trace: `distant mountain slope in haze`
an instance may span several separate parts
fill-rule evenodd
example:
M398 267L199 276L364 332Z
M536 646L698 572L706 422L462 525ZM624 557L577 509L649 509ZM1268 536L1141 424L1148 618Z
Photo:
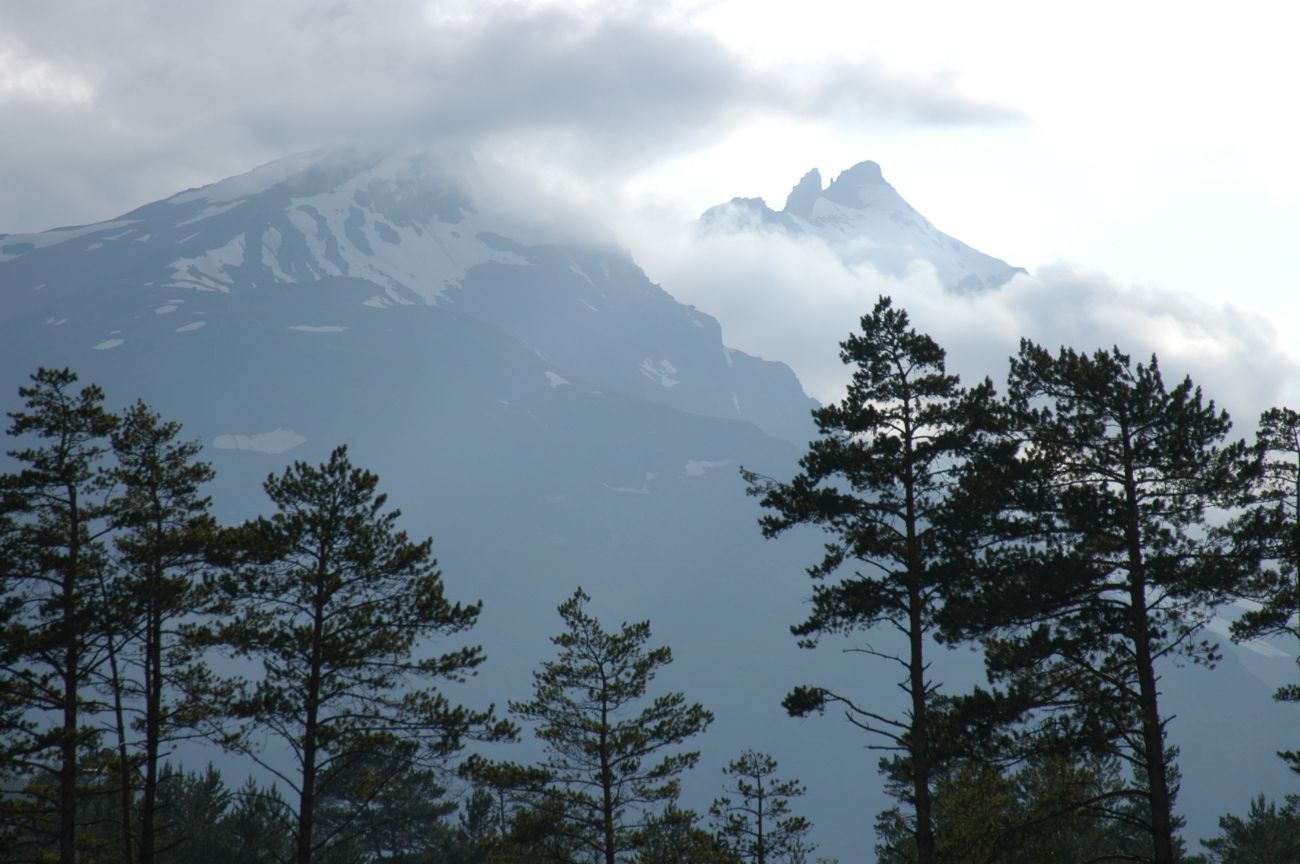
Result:
M811 169L790 192L783 211L774 211L760 198L738 198L705 211L699 222L707 230L733 231L776 230L799 236L811 236L823 240L847 265L869 263L888 276L902 276L916 260L932 264L942 285L960 294L995 289L1023 270L979 251L938 230L885 180L878 164L867 160L845 170L824 190L819 170Z

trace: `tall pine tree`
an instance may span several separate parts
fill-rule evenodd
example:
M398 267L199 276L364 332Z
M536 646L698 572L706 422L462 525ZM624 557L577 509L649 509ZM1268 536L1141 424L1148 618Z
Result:
M1231 526L1232 538L1240 551L1261 565L1236 588L1235 595L1256 604L1231 625L1234 640L1244 641L1274 636L1286 636L1300 642L1300 413L1280 406L1262 413L1256 435L1255 452L1258 471L1252 491L1252 502ZM1300 684L1293 683L1279 687L1274 696L1279 701L1300 702ZM1300 750L1278 753L1294 771L1300 772Z
M437 681L461 681L485 659L479 647L463 647L444 654L430 653L428 639L461 633L475 624L480 606L449 602L428 539L415 543L396 527L399 511L385 511L386 497L377 492L378 477L349 463L345 447L338 447L320 467L298 462L263 484L277 511L242 528L246 560L224 583L234 613L215 637L233 652L258 664L262 676L247 682L233 707L248 733L227 742L257 757L250 734L256 730L284 743L292 757L292 770L274 771L296 794L294 861L309 864L344 838L337 806L348 797L343 789L328 788L331 780L342 782L351 775L344 766L403 741L416 746L411 755L414 764L436 762L459 748L468 734L503 735L511 728L492 719L491 711L474 711L452 703L432 685ZM330 800L332 830L316 831L321 800Z
M4 623L2 669L8 704L26 716L11 728L10 764L32 777L26 788L51 805L59 864L73 864L76 854L79 785L82 753L95 742L95 732L89 720L100 707L92 687L105 656L106 633L111 632L102 593L106 554L102 540L107 528L102 458L116 419L103 408L103 391L92 385L76 389L77 376L69 370L38 369L29 385L18 390L26 409L11 413L10 435L31 445L8 453L21 467L3 478L3 510L10 525L5 537L5 602L14 615Z
M617 632L609 632L585 609L590 598L580 588L558 609L566 629L551 640L560 650L556 659L544 662L534 674L534 696L529 702L509 704L513 714L535 725L535 733L545 746L548 755L541 766L547 776L540 789L539 811L555 814L553 829L565 834L581 855L608 864L625 861L660 808L676 799L679 774L696 763L699 753L678 749L686 740L706 729L713 716L698 704L687 704L682 693L670 692L647 700L647 689L658 671L673 660L669 647L646 648L651 633L648 621L623 625Z
M805 647L814 647L822 636L852 634L885 625L900 634L904 643L898 654L863 645L856 649L900 666L907 707L896 714L846 690L822 685L799 687L784 700L789 712L800 715L838 704L850 722L884 741L872 747L895 754L882 764L911 810L919 864L935 862L933 782L943 762L935 742L936 683L929 677L927 653L954 563L965 555L951 546L951 532L945 530L951 495L964 460L983 443L992 418L993 391L989 381L969 390L945 370L945 351L929 337L910 328L907 314L883 296L861 321L862 332L841 343L841 360L854 370L845 398L812 414L821 434L801 460L802 472L789 482L778 482L747 472L750 489L771 512L760 521L765 536L774 537L797 525L818 525L828 536L825 558L807 570L814 580L811 615L792 630Z
M1011 366L1008 393L1016 421L1018 454L1003 521L1017 538L991 572L978 592L984 611L971 617L994 625L987 643L991 677L1032 704L1056 743L1088 742L1126 762L1138 805L1126 818L1140 820L1149 836L1151 861L1170 864L1179 856L1173 805L1177 782L1158 685L1160 665L1177 658L1213 665L1217 647L1197 638L1212 609L1242 574L1237 558L1213 539L1206 518L1213 507L1238 501L1247 477L1244 444L1227 442L1230 420L1187 379L1168 389L1156 361L1135 364L1117 349L1087 355L1063 348L1056 356L1025 340Z
M710 807L716 833L744 864L768 864L775 861L784 864L804 864L815 847L805 842L812 825L806 818L792 814L789 801L806 793L800 781L779 778L776 774L777 761L767 754L746 750L724 767L723 772L730 779L724 795L716 799Z
M215 476L210 466L197 458L202 446L197 442L179 440L180 424L164 420L141 401L126 410L111 439L116 462L109 474L115 485L113 502L115 562L120 571L115 590L127 625L122 636L122 662L127 668L119 680L117 697L129 700L143 734L136 760L142 768L138 821L138 861L153 864L157 855L159 773L166 743L193 727L212 686L206 665L197 657L184 632L206 605L206 589L202 576L207 555L217 533L202 487Z

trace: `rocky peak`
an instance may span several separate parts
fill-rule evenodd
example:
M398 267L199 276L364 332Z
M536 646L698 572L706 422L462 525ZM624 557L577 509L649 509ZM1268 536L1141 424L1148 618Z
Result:
M823 194L822 179L817 167L807 172L789 194L783 212L811 219L815 202Z

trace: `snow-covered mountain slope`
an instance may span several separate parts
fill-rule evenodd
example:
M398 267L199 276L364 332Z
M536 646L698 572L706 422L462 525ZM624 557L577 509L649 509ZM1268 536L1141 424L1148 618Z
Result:
M1024 270L983 253L938 230L886 181L877 162L864 161L842 172L825 190L818 169L809 171L790 192L783 211L774 211L760 198L738 198L705 211L699 222L705 230L732 231L777 231L820 238L848 265L868 263L886 275L903 276L916 260L932 264L941 283L950 290L963 293L994 289Z
M249 173L139 208L110 222L31 235L0 235L0 283L6 291L0 321L40 321L44 327L62 328L60 342L74 332L87 349L134 351L136 343L160 333L181 340L239 302L222 299L234 295L250 297L327 279L346 279L370 286L353 309L338 310L336 321L304 322L303 327L344 327L356 316L400 313L405 306L436 305L464 310L481 321L501 326L565 369L562 373L692 412L753 422L771 434L801 443L813 433L806 411L812 404L787 366L765 362L725 347L715 318L673 300L620 250L532 245L501 236L438 164L425 157L328 153L282 160ZM656 331L654 348L642 334Z

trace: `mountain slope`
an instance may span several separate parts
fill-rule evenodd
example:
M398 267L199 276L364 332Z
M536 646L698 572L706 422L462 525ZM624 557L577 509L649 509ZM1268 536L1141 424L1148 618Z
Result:
M131 352L139 340L170 332L179 340L243 303L222 298L263 296L289 285L307 285L330 279L351 279L370 287L351 309L337 309L335 321L304 321L292 326L338 328L356 316L424 305L464 308L481 321L497 324L590 382L701 414L749 421L786 440L804 442L813 432L806 413L812 405L789 368L725 348L716 319L673 300L619 250L532 246L494 234L488 221L429 159L343 153L293 159L139 208L111 222L28 235L0 236L0 279L7 290L0 321L37 322L60 331L54 342ZM665 337L653 351L638 334L658 329Z
M815 237L826 243L847 265L869 263L883 273L901 278L916 260L932 265L941 283L950 290L961 293L995 289L1023 270L983 253L938 230L899 195L885 179L877 162L864 161L844 171L824 190L818 169L811 169L790 192L783 211L774 211L760 198L738 198L705 211L699 221L706 230L740 231L773 230L793 235Z

